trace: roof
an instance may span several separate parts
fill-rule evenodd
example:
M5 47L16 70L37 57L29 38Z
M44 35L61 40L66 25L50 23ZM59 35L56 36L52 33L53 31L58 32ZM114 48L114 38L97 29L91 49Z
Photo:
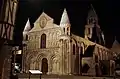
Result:
M60 25L63 24L70 24L69 18L67 12L65 8L64 10L61 18Z

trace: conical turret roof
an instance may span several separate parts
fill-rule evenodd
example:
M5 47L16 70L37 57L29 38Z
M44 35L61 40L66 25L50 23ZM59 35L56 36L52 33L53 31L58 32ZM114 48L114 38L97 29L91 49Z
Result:
M64 10L61 18L60 25L61 26L65 24L70 24L69 18L67 12L65 8Z
M88 13L88 19L91 17L93 17L97 19L98 19L98 17L95 11L95 9L94 9L92 4L91 3L91 7Z
M23 32L27 32L31 30L31 28L29 18L28 18L27 22L23 31Z

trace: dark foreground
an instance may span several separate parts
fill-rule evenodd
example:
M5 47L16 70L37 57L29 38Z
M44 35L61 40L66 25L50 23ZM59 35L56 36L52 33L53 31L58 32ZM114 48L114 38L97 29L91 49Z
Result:
M43 75L42 74L41 79L115 79L112 77L95 77L83 76L79 76L67 75L63 75L65 76L61 75L63 76L57 75ZM18 74L19 79L29 79L29 74ZM40 79L40 75L31 75L30 79ZM118 79L120 78L115 78Z

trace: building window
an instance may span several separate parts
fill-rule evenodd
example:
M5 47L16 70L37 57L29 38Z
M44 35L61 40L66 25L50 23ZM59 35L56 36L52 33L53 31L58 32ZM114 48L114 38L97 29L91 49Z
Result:
M42 34L41 37L41 42L40 47L42 48L46 48L46 34Z
M64 30L65 33L65 28L63 28Z
M69 27L67 27L67 35L69 35Z
M73 44L73 55L75 55L75 44Z
M26 40L28 40L28 35L26 35Z
M69 27L67 27L67 31L69 31Z
M90 28L88 28L88 34L90 34Z

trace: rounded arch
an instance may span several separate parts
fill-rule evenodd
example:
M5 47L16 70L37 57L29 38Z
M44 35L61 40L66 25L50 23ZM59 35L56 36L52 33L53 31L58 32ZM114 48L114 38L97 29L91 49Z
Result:
M59 54L52 53L54 54L49 55L48 59L49 61L49 71L52 72L54 68L53 69L54 65L53 67L54 63L58 62L59 64L60 58Z
M43 57L44 58L45 58L45 54L42 53L37 56L36 61L41 61Z
M50 59L50 63L55 57L61 57L57 54L53 53L54 54L50 54L48 58L49 61Z
M33 58L33 54L28 54L26 58L27 58L27 62L30 63L32 58Z
M42 74L47 74L48 70L48 62L47 58L42 58L41 71L44 73Z

